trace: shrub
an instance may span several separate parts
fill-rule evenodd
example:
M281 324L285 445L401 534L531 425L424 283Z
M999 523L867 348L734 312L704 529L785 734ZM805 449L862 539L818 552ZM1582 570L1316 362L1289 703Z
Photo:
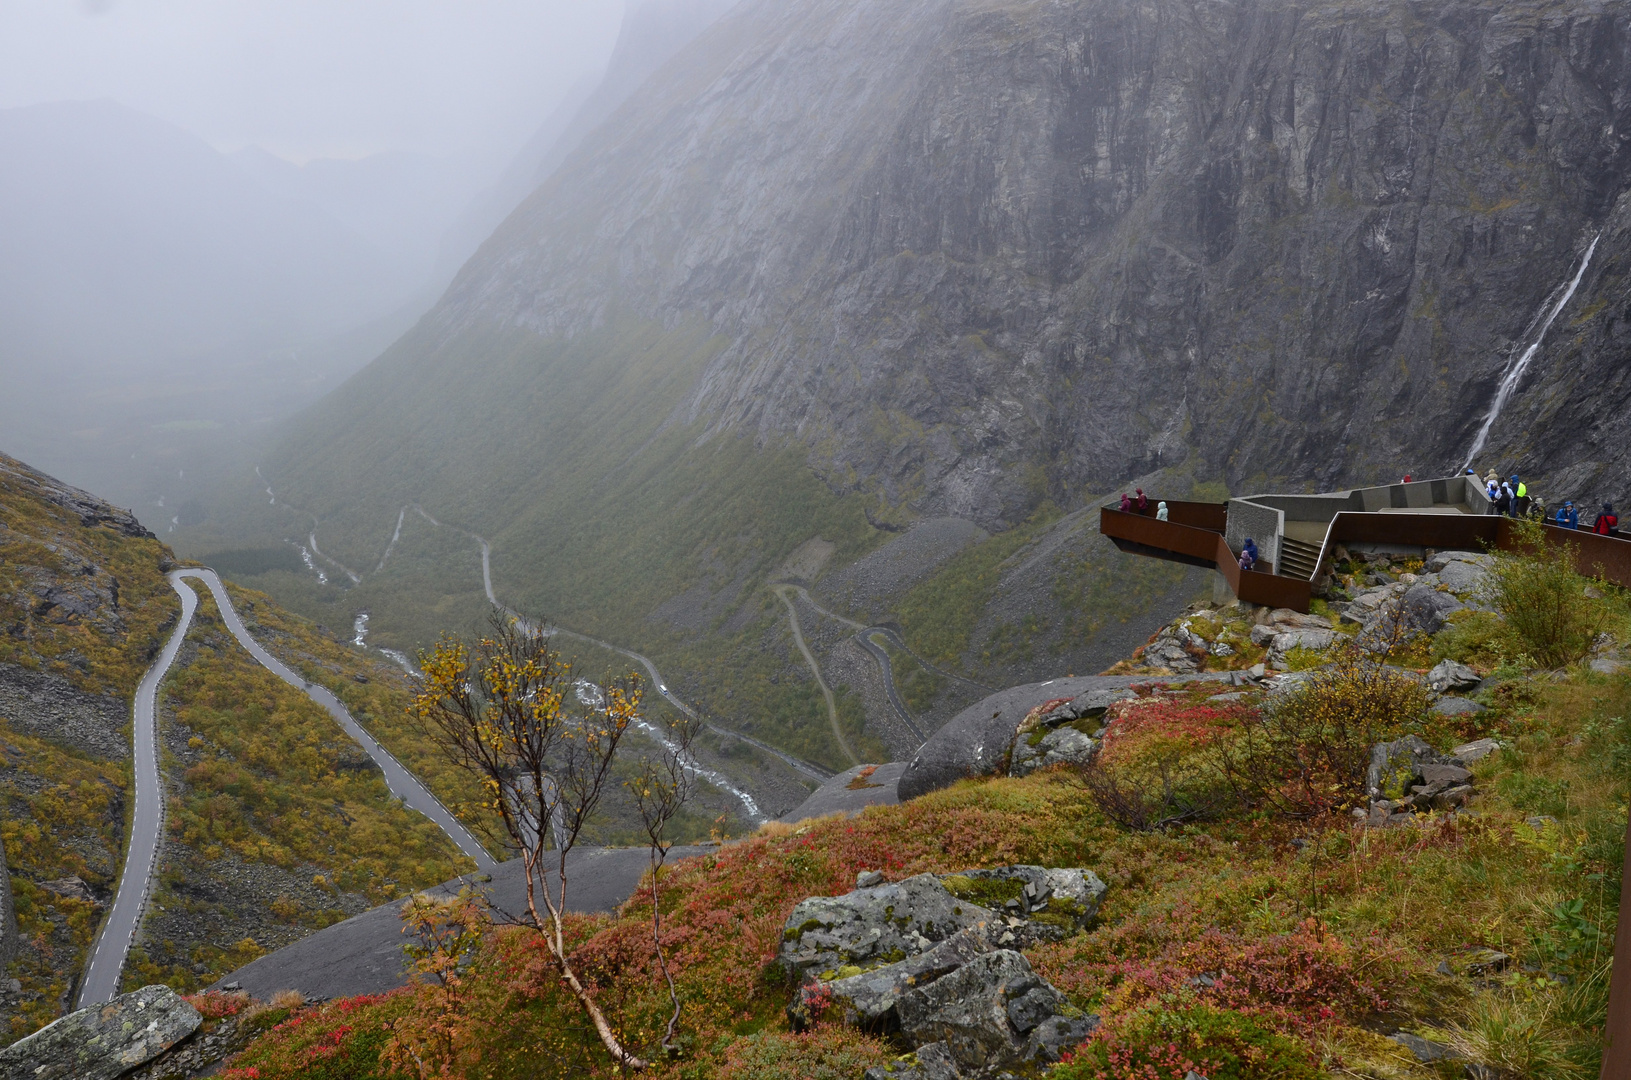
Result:
M733 1043L727 1050L723 1066L715 1075L721 1080L782 1080L791 1076L811 1080L851 1080L869 1068L885 1064L893 1056L881 1042L846 1026L835 1024L821 1024L802 1034L762 1031Z
M1586 596L1586 589L1593 582L1575 569L1579 548L1575 543L1547 544L1542 527L1536 522L1517 522L1522 551L1499 553L1492 575L1494 603L1533 660L1546 667L1559 668L1585 657L1606 620L1606 608Z
M185 998L199 1013L206 1020L217 1020L235 1016L249 1006L250 1000L247 995L239 993L229 993L217 991L209 991L204 993L189 996Z
M1214 1080L1316 1080L1319 1074L1309 1051L1290 1038L1278 1034L1243 1013L1201 1005L1182 1009L1155 1009L1129 1014L1102 1028L1089 1043L1049 1075L1060 1080L1183 1080L1192 1070Z
M1217 745L1221 737L1244 722L1248 710L1196 704L1180 699L1157 698L1136 700L1117 707L1111 716L1099 753L1081 772L1081 782L1101 812L1121 826L1138 831L1150 831L1222 812L1234 797L1218 758Z
M1446 628L1433 638L1433 658L1435 662L1448 659L1488 670L1498 667L1509 657L1521 651L1505 621L1492 612L1463 609L1450 614Z
M1394 642L1383 642L1371 652L1360 642L1339 643L1331 667L1311 674L1297 686L1272 696L1264 709L1232 738L1219 741L1220 760L1234 790L1247 802L1268 806L1297 818L1353 806L1365 799L1364 781L1371 750L1376 743L1424 725L1430 694L1421 681L1384 666L1383 659L1393 651Z

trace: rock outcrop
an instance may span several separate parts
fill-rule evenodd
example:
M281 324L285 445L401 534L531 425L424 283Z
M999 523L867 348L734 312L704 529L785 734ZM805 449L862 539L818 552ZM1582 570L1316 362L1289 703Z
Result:
M786 921L779 960L796 982L812 975L829 981L923 953L963 931L978 931L998 945L1026 944L1063 937L1088 927L1096 914L1107 887L1091 871L1022 865L938 875L924 873L895 882L881 882L863 874L856 889L839 897L809 897L796 905Z
M1415 814L1431 810L1451 812L1465 806L1476 793L1466 760L1450 754L1442 754L1417 736L1408 735L1395 741L1379 744L1373 748L1366 779L1367 790L1370 800L1366 823L1374 827L1396 826L1413 822ZM1363 810L1355 810L1356 816L1365 814Z
M862 872L855 891L840 897L809 897L794 908L784 930L780 961L800 985L788 1015L797 1027L832 1009L845 1021L877 1033L892 1033L915 1050L910 1058L866 1074L875 1080L954 1080L992 1076L1013 1066L1039 1067L1058 1060L1062 1050L1084 1042L1098 1022L1070 1007L1062 994L1035 973L1019 949L1038 941L1060 939L1089 928L1107 889L1091 871L1018 865L940 875L921 874L897 883L880 883L877 872Z
M203 1022L197 1010L165 986L148 986L105 1003L71 1013L0 1051L0 1080L113 1080L148 1063L193 1034Z
M1065 754L1087 749L1070 736L1058 736L1045 752L1037 753L1047 735L1039 736L1035 744L1029 742L1035 731L1046 728L1050 734L1069 724L1101 716L1112 703L1134 696L1132 686L1151 681L1150 675L1138 676L1083 676L1013 687L991 695L961 711L918 749L896 785L899 798L909 800L967 778L1002 774L1019 762L1022 772L1066 760ZM1217 672L1160 678L1164 683L1183 683L1198 679L1233 680L1233 672ZM1030 719L1035 725L1020 733ZM1055 755L1054 761L1046 760L1048 752Z

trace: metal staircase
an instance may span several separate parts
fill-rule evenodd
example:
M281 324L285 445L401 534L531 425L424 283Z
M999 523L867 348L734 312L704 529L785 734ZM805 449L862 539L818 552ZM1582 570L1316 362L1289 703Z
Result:
M1278 571L1282 575L1311 581L1317 568L1320 552L1320 546L1283 536L1280 539L1280 560Z

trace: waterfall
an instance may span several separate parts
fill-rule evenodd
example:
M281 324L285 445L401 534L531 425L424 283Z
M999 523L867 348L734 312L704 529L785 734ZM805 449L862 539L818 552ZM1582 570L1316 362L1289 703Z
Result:
M1591 260L1602 234L1600 232L1592 241L1585 254L1578 269L1553 305L1548 295L1549 309L1528 347L1506 368L1491 407L1474 441L1463 470L1472 467L1473 461L1485 445L1492 427L1510 396L1518 384L1554 321L1573 296Z

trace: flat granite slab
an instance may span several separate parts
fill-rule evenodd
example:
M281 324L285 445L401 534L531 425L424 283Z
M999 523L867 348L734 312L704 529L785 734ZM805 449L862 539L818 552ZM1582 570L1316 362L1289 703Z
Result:
M828 780L802 803L780 818L781 822L790 823L840 812L854 814L868 806L898 804L897 783L906 766L906 762L891 762L878 765L858 765ZM862 780L861 773L867 769L873 770Z
M406 941L399 913L404 901L399 900L373 909L329 927L256 960L216 981L209 989L221 989L232 983L258 999L267 999L280 990L298 990L309 997L330 998L388 991L407 982L410 965L402 949ZM568 857L569 905L576 912L612 911L631 895L649 864L646 848L587 848L575 851ZM452 896L467 882L486 894L496 911L515 913L525 912L525 879L519 859L500 863L486 883L475 873L425 891ZM711 851L712 847L675 847L668 856L670 864L679 859Z

